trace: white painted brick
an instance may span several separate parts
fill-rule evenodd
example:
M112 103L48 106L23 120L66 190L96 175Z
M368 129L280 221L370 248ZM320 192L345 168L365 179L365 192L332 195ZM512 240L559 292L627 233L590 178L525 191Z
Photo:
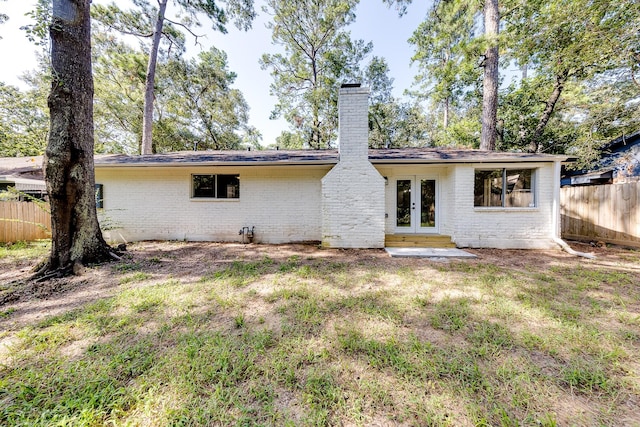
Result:
M378 248L384 247L385 222L384 215L384 180L368 159L368 88L341 88L339 99L339 145L340 161L322 180L322 244L327 247Z
M438 182L438 233L449 235L459 247L535 248L553 247L552 239L555 234L553 197L557 179L553 163L540 163L524 166L520 164L402 165L374 167L368 160L368 90L364 88L344 88L340 90L339 113L339 163L332 168L328 166L198 167L101 167L96 169L96 182L104 185L104 209L100 216L107 217L116 228L105 233L108 240L127 241L158 239L179 240L240 241L239 231L243 226L255 227L255 241L267 243L319 240L327 247L383 248L385 233L394 233L396 201L394 178L410 176L435 177ZM506 166L535 168L536 207L529 209L483 209L474 207L474 170ZM240 174L240 199L204 200L191 198L191 174ZM388 186L383 177L388 177Z
M384 166L378 167L380 173L388 178L388 184L385 188L386 233L392 234L395 230L395 219L396 199L394 179L398 177L416 176L435 177L439 184L438 214L439 234L449 235L459 247L532 248L548 248L556 246L551 240L554 234L553 223L553 190L554 186L553 163L539 163L526 166L519 164L508 165L500 164L493 165L479 164L441 166L437 165L418 165ZM476 168L500 168L505 167L523 167L536 169L535 183L537 200L537 207L530 209L483 209L474 207L474 172Z
M96 168L96 181L104 185L104 209L100 216L107 217L118 228L105 233L107 239L114 241L169 240L240 241L239 231L242 226L256 226L255 242L280 243L300 241L321 240L321 179L328 171L330 167L293 167L281 168L265 167L201 168ZM190 198L191 188L191 177L193 173L232 174L237 172L240 176L240 199L205 200Z

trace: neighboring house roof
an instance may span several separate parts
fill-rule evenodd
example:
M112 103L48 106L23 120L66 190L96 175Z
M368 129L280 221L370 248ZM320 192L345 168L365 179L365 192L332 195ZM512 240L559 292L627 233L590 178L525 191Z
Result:
M43 156L31 156L29 157L0 157L0 184L8 184L13 187L18 191L28 193L42 193L46 192L46 185L44 179L42 166Z
M185 166L198 165L205 166L228 165L332 165L338 163L339 155L338 150L258 150L256 151L196 151L146 155L100 155L95 158L95 167L152 166ZM474 163L537 162L565 161L568 157L542 154L518 153L455 149L433 148L404 148L402 149L375 149L369 150L369 160L375 164L405 163L412 164Z
M640 130L630 135L624 135L611 141L602 148L600 158L593 168L574 171L567 171L563 176L561 183L563 185L577 185L610 183L614 181L622 182L628 179L640 179Z
M31 156L27 157L0 157L0 175L27 177L33 179L43 179L43 171L42 167L43 161L43 156Z

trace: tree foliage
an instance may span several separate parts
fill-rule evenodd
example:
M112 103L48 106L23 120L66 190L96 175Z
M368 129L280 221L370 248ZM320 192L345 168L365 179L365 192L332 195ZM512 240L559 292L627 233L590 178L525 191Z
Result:
M389 68L385 58L373 57L365 69L363 82L370 90L369 105L369 146L373 148L390 148L425 145L428 143L427 120L419 103L402 102L392 96L393 79L389 78Z
M481 68L480 63L481 48L477 39L477 15L480 10L480 3L476 1L465 1L452 0L436 2L425 19L414 32L409 42L415 46L415 53L411 60L418 65L419 72L415 77L416 90L412 94L418 99L429 99L430 109L436 124L431 131L433 143L437 145L448 145L452 133L458 133L449 128L457 125L481 96L480 87ZM479 132L470 140L473 145L479 145Z
M146 65L146 54L125 43L115 35L100 31L94 26L93 37L93 53L95 90L94 107L96 147L97 152L137 154L141 152L142 108Z
M299 135L305 146L316 149L328 147L335 139L337 127L337 93L341 82L359 80L361 75L360 64L371 50L372 45L361 40L353 41L345 28L355 19L354 8L358 0L268 0L264 11L272 14L272 22L268 25L272 32L273 43L284 47L284 53L262 55L261 64L264 69L270 69L274 80L271 86L271 93L278 97L278 102L271 117L283 117L290 123L293 132Z
M22 92L19 88L0 82L0 157L9 157L42 155L46 146L49 126L49 117L46 105L46 96L37 88Z
M501 87L497 120L497 148L538 152L573 153L587 159L601 145L612 138L636 129L638 125L637 105L640 89L634 78L640 64L639 41L640 4L636 2L613 2L606 0L500 0L501 33L497 39L503 68L502 76L510 77L504 70L517 66L528 71L523 77ZM476 108L479 91L475 74L485 57L483 53L491 39L480 37L478 3L455 0L441 0L435 2L428 16L411 38L416 50L414 57L423 73L419 76L417 92L429 99L438 110L444 109L445 100L450 97L449 108L454 107L446 122L449 127L479 119L480 110ZM447 143L452 133L440 125L435 137L442 143Z
M640 6L635 1L630 4L598 0L560 0L548 1L517 1L509 18L505 33L510 56L520 64L528 63L536 70L532 82L523 82L522 89L537 88L533 95L538 101L536 120L526 127L516 123L521 130L511 144L529 151L558 151L558 145L563 146L562 140L549 137L555 129L548 130L550 121L555 114L569 124L573 122L574 134L573 139L577 142L589 135L600 134L587 145L599 145L620 132L630 131L625 114L611 117L614 130L609 126L592 127L589 123L596 124L589 117L592 111L600 117L603 112L598 94L613 89L613 96L631 76L635 64L634 53L640 39L636 29L640 18ZM635 93L627 91L626 103L639 96L640 90ZM619 102L617 107L610 107L609 111L622 112ZM523 120L530 120L530 115L522 114Z
M151 39L151 45L148 51L148 59L145 77L141 140L141 152L146 155L154 151L152 135L154 111L156 67L161 43L166 42L168 52L172 49L183 50L185 37L181 30L185 30L198 40L198 35L194 32L196 28L201 26L199 16L206 16L211 22L214 29L226 33L226 25L231 17L238 28L248 29L255 14L252 0L173 0L171 4L176 8L175 17L171 18L166 13L169 0L157 0L157 7L153 6L149 0L134 0L136 9L122 10L114 2L107 6L97 5L93 9L93 17L109 29L137 37L142 40Z
M214 47L190 60L175 58L166 65L160 75L162 83L158 99L161 109L158 115L158 124L159 132L158 151L171 151L189 149L205 150L209 149L218 150L239 149L246 144L255 147L259 138L258 132L247 124L249 108L241 92L231 87L237 75L228 69L226 54Z

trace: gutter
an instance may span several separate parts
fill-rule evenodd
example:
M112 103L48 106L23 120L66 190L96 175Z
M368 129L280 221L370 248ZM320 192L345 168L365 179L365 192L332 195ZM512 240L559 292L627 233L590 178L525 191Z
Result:
M133 167L199 167L222 166L279 166L283 165L290 166L332 166L338 163L336 159L335 161L317 161L305 162L299 161L295 162L283 161L265 161L243 162L236 161L216 162L142 162L120 163L102 163L94 162L94 166L97 168L110 168Z

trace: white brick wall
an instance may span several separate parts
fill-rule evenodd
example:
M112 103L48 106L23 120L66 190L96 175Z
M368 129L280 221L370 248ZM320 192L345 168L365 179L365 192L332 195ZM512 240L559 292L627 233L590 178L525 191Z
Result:
M385 211L384 196L384 179L371 164L368 159L368 88L341 88L339 96L339 145L340 161L322 180L322 244L327 247L372 248L384 248Z
M557 233L558 211L553 201L560 174L553 163L513 164L513 167L535 168L536 207L524 209L474 208L474 170L510 166L503 164L415 165L373 166L368 159L368 88L341 88L339 100L339 163L332 168L328 166L176 167L100 167L96 169L96 182L104 185L104 209L100 214L115 228L105 234L110 241L130 241L155 239L178 240L240 241L239 230L243 227L255 227L255 242L271 243L318 240L326 247L379 248L384 246L385 233L395 233L395 178L411 176L436 178L438 183L438 233L449 235L459 247L545 248L554 246L552 239ZM191 199L191 174L240 174L240 199ZM388 178L387 186L383 176Z
M369 88L356 87L358 88L341 88L339 92L338 118L339 122L339 146L340 160L345 162L358 161L368 161L368 106Z
M255 226L255 242L278 243L314 240L321 241L321 179L330 168L317 166L301 167L291 166L286 168L266 167L209 167L187 168L183 167L163 168L96 168L96 182L104 185L104 209L100 215L119 228L106 232L106 238L112 241L152 240L156 239L177 240L240 241L239 231L242 226ZM205 200L191 198L191 177L193 173L220 174L240 174L240 199Z
M328 247L365 248L384 248L385 211L384 200L384 179L369 162L359 162L341 162L332 169L322 180L322 245Z
M553 163L538 163L525 165L485 164L453 165L444 166L426 165L378 166L379 173L388 178L389 184L385 187L386 195L385 211L388 216L385 223L386 233L391 234L395 233L395 220L396 196L395 179L399 177L405 178L413 176L434 178L438 180L439 197L437 201L438 205L438 233L451 236L453 241L460 247L527 248L548 248L556 246L552 241L555 230L553 203L554 175ZM476 168L495 168L536 168L535 180L537 207L524 209L474 208L474 172Z
M503 164L490 165L486 164L466 165L459 165L455 170L454 176L455 214L456 218L451 239L460 247L524 248L548 248L556 246L551 240L555 233L553 215L554 168L552 163L542 163L538 164L515 165L511 167L535 168L535 186L537 206L533 208L504 209L500 208L474 208L473 193L474 173L475 167L483 169L509 167Z

